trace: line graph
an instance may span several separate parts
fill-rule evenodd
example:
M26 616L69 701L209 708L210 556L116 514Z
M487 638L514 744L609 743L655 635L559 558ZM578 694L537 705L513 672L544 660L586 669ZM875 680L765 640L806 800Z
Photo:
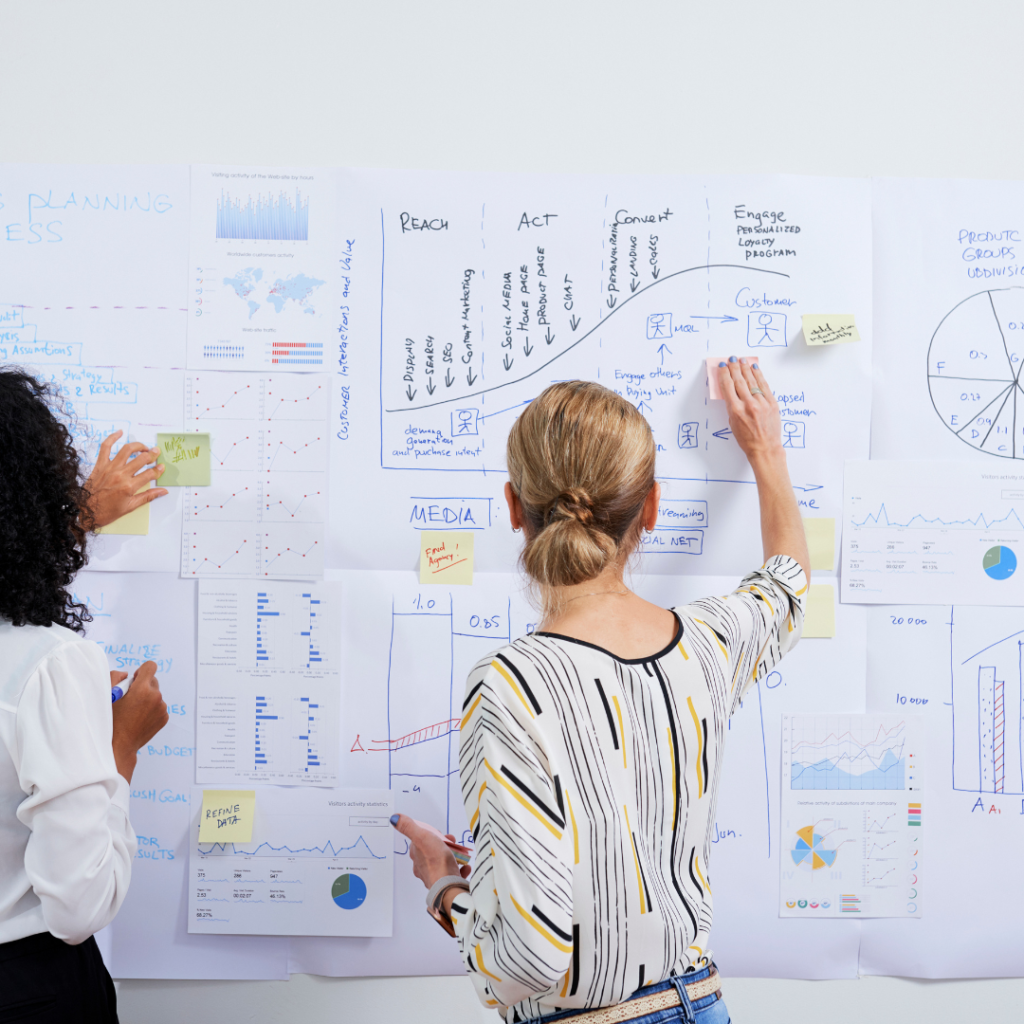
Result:
M243 516L247 518L251 516L251 510L239 511L239 507L256 500L256 496L247 485L234 490L226 490L218 478L214 476L214 482L210 487L190 489L187 507L189 518L193 520L234 520Z
M211 457L213 469L224 470L249 471L255 468L257 456L258 435L245 433L233 440L224 439L218 443L213 443L211 438Z
M329 404L327 380L320 374L261 374L209 371L185 376L185 421L188 429L210 431L213 486L190 489L184 518L182 572L187 575L209 575L312 579L322 575L324 562L327 482L326 418ZM243 563L231 546L231 540L244 535L254 554ZM219 533L211 528L215 523L223 528Z
M197 844L197 852L204 856L214 856L219 853L249 857L286 855L290 857L311 856L340 857L346 855L350 857L366 857L382 861L387 859L387 854L375 854L363 835L360 835L356 841L348 845L336 844L330 839L322 844L307 847L299 846L293 848L286 844L277 845L267 842L261 842L253 849L245 848L251 844L220 843Z
M305 523L318 524L326 521L327 507L327 495L322 474L315 472L260 473L259 503L260 507L259 518L262 524L293 523Z
M800 726L794 730L792 750L791 789L799 790L903 790L906 784L907 764L905 753L906 737L905 723L901 721L888 728L880 724L871 732L865 735L863 728L848 717L836 716L823 719L815 719L812 727Z
M277 427L273 433L269 430L265 431L262 461L263 467L267 472L278 471L309 471L316 468L317 464L323 460L325 447L322 434L305 441L288 436L280 438L281 430ZM287 435L293 435L295 431L288 431Z
M294 389L302 383L291 378L268 378L266 397L264 404L264 416L267 421L275 420L299 419L306 420L319 419L323 414L323 406L327 399L326 385L318 384L306 393L295 397L288 397L287 392Z
M293 548L288 544L278 550L271 535L268 531L264 536L263 558L260 571L265 577L272 574L293 576L314 577L322 575L323 567L323 546L319 540L314 540L303 547Z
M217 377L212 374L203 376L203 387L198 386L198 378L193 378L196 382L192 394L194 404L191 417L198 421L221 419L247 418L255 414L259 396L258 385L253 383L244 383L235 385L228 383L226 387L218 387Z
M930 519L919 513L914 514L904 522L890 520L884 502L877 512L867 514L862 520L853 519L850 524L859 528L884 527L893 527L909 529L920 528L933 528L937 525L944 528L955 528L959 527L988 530L998 526L1004 528L1024 530L1024 523L1013 507L1005 515L991 518L982 512L973 518L944 520L940 515Z
M234 523L210 521L183 530L183 549L182 574L195 577L249 575L255 572L257 551L254 536L239 536Z

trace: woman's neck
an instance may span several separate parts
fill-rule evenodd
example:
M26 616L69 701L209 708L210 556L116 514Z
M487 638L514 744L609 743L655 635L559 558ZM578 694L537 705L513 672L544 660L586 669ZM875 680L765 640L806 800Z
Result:
M541 625L541 631L569 637L595 645L627 660L649 656L663 649L671 642L677 627L675 617L665 609L651 604L633 593L624 583L622 566L610 567L598 577L575 586L558 588L551 609Z

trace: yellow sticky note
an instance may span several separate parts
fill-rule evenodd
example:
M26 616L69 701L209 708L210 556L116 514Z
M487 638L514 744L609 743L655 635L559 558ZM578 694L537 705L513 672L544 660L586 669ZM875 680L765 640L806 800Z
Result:
M835 518L804 518L803 520L810 556L811 570L824 570L830 572L834 572L835 554Z
M860 341L860 336L855 323L855 317L851 314L804 314L802 318L803 335L808 346L824 346L842 343Z
M210 435L206 433L159 433L156 439L160 453L156 463L167 466L158 483L163 487L186 486L210 486Z
M148 535L150 520L150 503L148 502L105 526L98 528L95 532L99 534L118 535ZM147 484L135 493L140 493L153 485Z
M421 531L420 584L440 584L473 585L473 547L474 537L473 532Z
M835 636L835 599L834 588L831 584L810 585L806 604L804 624L802 638L831 638Z
M204 790L198 842L247 843L251 841L255 806L255 790Z

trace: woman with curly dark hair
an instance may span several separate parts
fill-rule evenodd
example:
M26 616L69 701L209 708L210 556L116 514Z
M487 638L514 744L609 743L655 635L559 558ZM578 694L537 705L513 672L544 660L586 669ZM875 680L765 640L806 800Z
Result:
M79 457L68 430L54 412L56 392L16 368L0 368L0 1019L68 1023L117 1021L114 988L91 935L113 919L126 893L137 842L128 817L129 787L138 750L168 721L152 661L140 666L125 696L112 707L110 686L126 679L125 673L109 672L102 650L81 637L90 613L68 592L76 573L86 563L86 533L156 494L135 495L158 471L136 471L153 460L145 446L128 444L111 460L109 438L89 482L81 483ZM129 461L141 448L148 454Z

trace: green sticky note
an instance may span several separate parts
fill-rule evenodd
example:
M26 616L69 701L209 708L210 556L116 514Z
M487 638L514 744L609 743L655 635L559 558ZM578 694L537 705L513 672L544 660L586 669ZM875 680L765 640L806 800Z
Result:
M211 481L210 458L210 435L206 433L159 433L157 437L157 446L160 452L157 462L167 467L156 483L162 487L187 486L209 486Z

